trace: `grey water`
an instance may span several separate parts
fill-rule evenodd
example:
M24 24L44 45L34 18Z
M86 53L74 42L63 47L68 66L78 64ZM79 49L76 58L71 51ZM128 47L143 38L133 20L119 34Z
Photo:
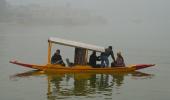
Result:
M170 43L170 15L169 11L170 7L170 1L166 0L111 0L35 0L0 0L0 100L65 100L69 99L74 100L114 100L112 99L121 100L169 100L170 88L169 86L170 82L170 68L169 70L170 62L170 48L168 44ZM147 63L156 64L156 66L140 70L138 72L122 74L91 74L87 73L71 74L43 74L40 72L35 72L28 68L24 68L9 63L10 60L17 60L28 63L35 64L47 64L47 41L49 37L57 37L101 46L105 47L112 45L114 49L115 56L116 56L116 52L121 51L127 65L132 64L138 64ZM64 59L68 58L73 62L74 48L58 45L53 45L52 54L55 49L59 48Z

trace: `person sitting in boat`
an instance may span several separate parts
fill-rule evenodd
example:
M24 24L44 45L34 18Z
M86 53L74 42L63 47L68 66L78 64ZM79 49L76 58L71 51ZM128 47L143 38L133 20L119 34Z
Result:
M115 65L113 66L120 67L125 67L124 59L121 54L121 52L118 52L117 55L116 62L115 60Z
M108 67L109 65L109 61L108 56L109 58L110 54L113 60L114 63L115 61L115 59L114 54L112 48L112 46L110 46L104 50L106 51L104 52L102 52L101 55L101 66L104 67Z
M75 64L71 62L70 62L69 58L66 58L66 62L68 67L73 67Z
M97 58L96 51L92 51L94 52L90 55L89 61L89 65L91 65L93 67L100 67L100 65L97 65L96 62L101 60L100 59L98 56Z
M60 54L60 50L58 48L52 57L51 60L51 64L60 64L64 66L65 66L64 61L63 63L62 56Z

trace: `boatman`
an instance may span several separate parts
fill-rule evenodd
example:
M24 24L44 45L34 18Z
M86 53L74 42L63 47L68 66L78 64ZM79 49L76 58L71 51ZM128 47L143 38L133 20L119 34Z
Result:
M51 60L51 64L58 64L65 65L62 59L62 56L60 54L60 50L58 48L52 57Z
M114 54L112 48L112 46L110 46L104 50L106 51L104 52L102 52L101 55L101 66L104 67L108 67L109 65L109 61L108 56L109 58L110 54L113 60L114 63L115 61L115 59Z

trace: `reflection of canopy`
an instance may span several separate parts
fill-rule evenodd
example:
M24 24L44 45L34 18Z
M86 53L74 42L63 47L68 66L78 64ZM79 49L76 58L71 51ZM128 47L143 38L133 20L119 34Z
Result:
M68 40L63 39L54 37L50 37L48 40L53 43L64 45L72 47L82 48L94 51L103 52L104 52L105 48L104 50L104 47L102 47L94 45L84 43L80 42L79 42Z

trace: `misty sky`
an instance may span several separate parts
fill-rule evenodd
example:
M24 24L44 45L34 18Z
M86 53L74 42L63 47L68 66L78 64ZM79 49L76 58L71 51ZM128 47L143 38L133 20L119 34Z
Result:
M170 20L170 10L169 12L170 6L170 1L168 0L35 0L5 0L12 5L28 5L35 4L41 6L45 6L49 7L53 6L55 7L59 6L64 7L68 6L75 9L81 9L90 11L104 17L107 20L112 24L117 25L116 27L122 27L126 28L126 26L137 26L142 28L145 29L149 28L153 30L157 29L156 32L158 32L159 31L164 33L169 32Z
M169 12L170 6L170 0L6 0L8 4L8 7L15 8L14 11L12 8L13 15L12 19L19 23L30 24L34 25L38 23L38 25L48 25L50 24L63 26L67 28L70 27L80 27L74 30L80 30L78 31L72 31L78 33L79 31L83 33L81 26L85 29L84 33L87 33L88 36L91 33L106 33L106 35L118 36L115 38L130 39L138 38L134 40L141 39L142 42L144 38L149 38L149 41L152 40L156 41L158 44L160 40L161 41L168 42L170 38L170 10ZM68 32L72 32L69 29ZM110 36L109 39L113 39ZM95 36L94 34L91 36ZM0 0L3 1L5 0Z

